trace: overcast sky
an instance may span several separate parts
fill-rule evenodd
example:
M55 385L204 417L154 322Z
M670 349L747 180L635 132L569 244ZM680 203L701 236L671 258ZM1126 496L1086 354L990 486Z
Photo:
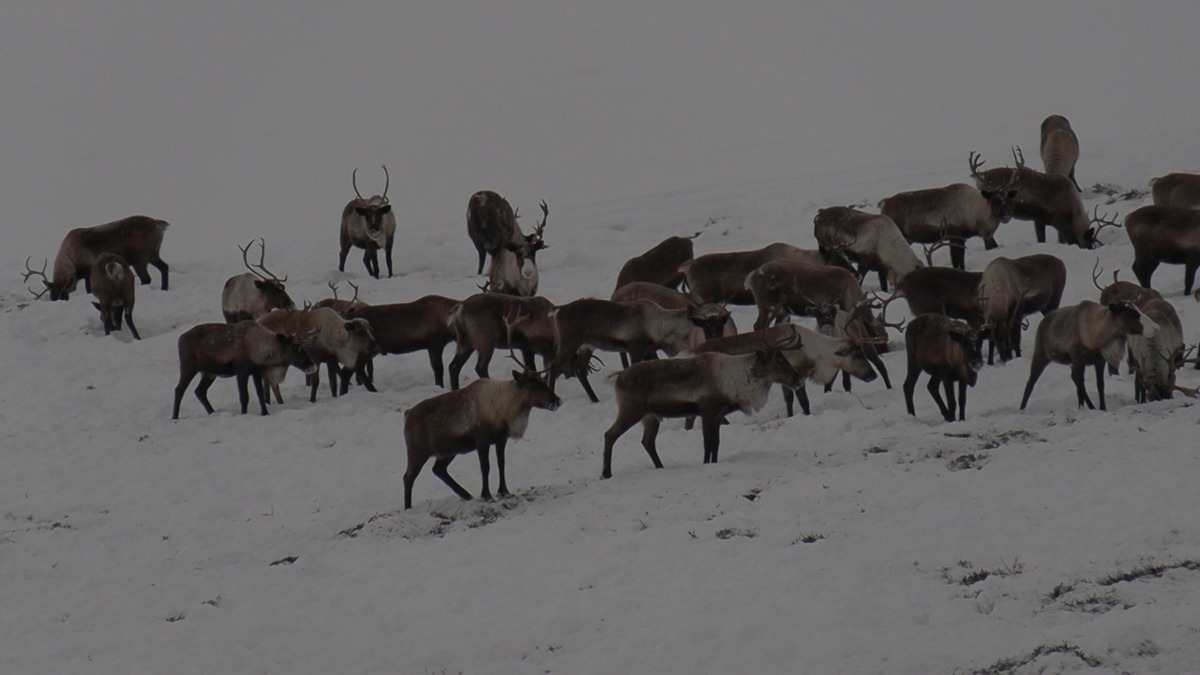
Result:
M970 149L989 150L1000 164L1013 143L1035 158L1038 124L1050 112L1068 115L1080 136L1084 155L1104 139L1196 130L1200 87L1200 2L934 2L726 3L690 2L343 3L279 4L231 2L6 3L0 11L0 122L3 126L0 178L4 232L45 232L33 243L53 249L66 229L143 212L179 223L183 243L216 231L336 230L340 208L353 193L348 178L356 165L364 194L382 189L381 163L388 163L402 224L462 227L465 202L474 189L494 188L529 210L543 197L555 208L715 184L796 176L923 158L962 162Z

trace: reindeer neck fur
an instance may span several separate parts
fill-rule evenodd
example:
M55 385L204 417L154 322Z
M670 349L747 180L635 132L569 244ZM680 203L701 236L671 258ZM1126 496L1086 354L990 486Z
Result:
M472 393L463 396L464 407L461 414L456 417L455 425L464 424L461 420L466 421L486 420L489 424L499 422L506 425L507 436L514 438L521 438L526 430L532 405L518 390L519 384L513 380L501 380L479 379L459 391Z
M784 352L789 361L809 380L818 384L825 385L832 382L840 370L836 363L837 357L835 352L845 344L844 340L824 335L807 328L797 327L801 334L802 350L788 350Z
M754 354L735 356L715 354L711 355L715 362L714 375L721 384L722 391L726 393L731 403L735 404L744 413L751 414L761 409L767 401L771 385L770 381L765 378L765 373L759 365Z

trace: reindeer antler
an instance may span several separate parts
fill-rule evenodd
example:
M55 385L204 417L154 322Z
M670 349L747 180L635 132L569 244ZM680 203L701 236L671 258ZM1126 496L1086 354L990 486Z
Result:
M971 175L978 181L983 182L985 178L978 172L985 162L982 158L976 151L972 150L969 154L969 163Z
M1102 292L1104 291L1104 288L1099 285L1098 280L1101 274L1103 274L1103 268L1100 267L1098 258L1096 260L1091 274L1093 283L1096 288ZM1114 284L1116 281L1116 276L1119 270L1114 271Z
M40 276L46 285L41 292L37 292L27 287L27 289L34 297L34 299L39 299L45 295L50 289L50 282L45 273L48 263L48 259L45 259L43 266L41 270L34 270L30 265L31 255L25 261L27 271L22 274L23 278L23 282L27 282L32 276Z
M880 298L877 293L872 292L872 296L876 304L870 305L880 311L880 322L886 327L894 328L899 331L903 331L906 324L906 319L896 322L888 322L886 319L886 310L888 305L903 296L898 290L892 293L887 299Z
M1025 166L1025 161L1020 146L1012 146L1012 152L1017 171L1018 171Z
M949 227L947 218L943 215L940 230L940 235L938 240L929 244L922 244L928 266L933 266L932 259L933 252L942 248L949 247L958 247L962 245L957 242L949 234Z
M288 280L286 275L281 279L267 269L264 264L265 258L265 240L261 237L257 240L260 244L260 262L256 265L251 265L248 261L248 251L254 242L252 239L245 247L238 246L242 253L243 260L244 264L248 270L265 281L272 281L280 283L284 283Z
M352 173L352 184L355 192L358 199L365 201L358 189L356 183L356 176L357 168L355 168Z
M1109 218L1107 213L1102 216L1099 212L1099 204L1097 204L1094 209L1090 224L1097 225L1096 229L1093 232L1093 240L1099 242L1095 238L1104 227L1115 227L1122 228L1123 226L1114 218Z
M390 176L387 169L386 165L381 165L381 167L385 173L385 187L382 196L383 200L385 203L388 201L387 196L388 189L390 185Z
M548 217L548 207L545 200L540 200L540 207L543 213L543 217L541 222L535 226L535 231L534 233L538 239L544 239L544 230L546 226L546 222Z

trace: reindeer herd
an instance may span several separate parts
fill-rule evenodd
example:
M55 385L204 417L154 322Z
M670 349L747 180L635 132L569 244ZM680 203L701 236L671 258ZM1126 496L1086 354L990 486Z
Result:
M281 278L265 266L266 244L260 238L258 263L249 260L253 241L240 248L246 271L227 280L220 299L225 322L195 325L178 337L179 374L171 418L177 420L185 391L199 375L195 396L211 415L207 391L218 376L236 378L242 414L247 412L252 381L263 416L271 402L282 403L279 387L290 366L305 372L311 403L316 401L322 363L327 369L331 396L346 395L353 380L374 393L374 358L426 350L436 386L445 387L444 348L454 342L448 391L407 409L404 426L408 465L404 478L405 509L411 507L414 479L431 458L434 473L464 500L472 496L447 473L457 454L478 453L484 497L489 498L490 449L495 446L500 495L506 495L505 445L525 432L532 407L553 410L563 403L554 391L558 378L577 378L591 402L599 401L588 376L598 369L596 351L620 352L624 368L611 376L618 413L604 436L602 477L610 478L613 446L635 423L643 426L642 445L655 467L662 467L655 444L662 418L700 418L705 463L718 461L720 427L729 413L761 409L773 384L782 386L789 417L797 397L804 415L812 412L804 381L832 387L839 373L848 392L852 378L892 386L880 353L888 350L888 329L903 331L907 362L903 391L908 414L916 415L913 392L922 374L944 420L965 420L967 390L976 384L983 368L983 342L988 341L987 364L1022 356L1021 335L1031 314L1041 313L1020 408L1025 410L1039 377L1051 362L1069 365L1080 407L1105 409L1104 378L1126 359L1139 403L1198 393L1175 383L1177 369L1199 361L1186 346L1175 308L1150 286L1159 264L1184 265L1185 293L1191 293L1200 259L1200 174L1172 173L1150 180L1154 203L1127 214L1123 225L1135 252L1132 268L1139 284L1117 280L1102 288L1098 267L1092 271L1100 300L1060 307L1067 276L1063 261L1048 253L992 260L982 271L966 270L965 243L976 236L994 250L999 226L1014 219L1032 221L1039 243L1052 226L1060 243L1092 249L1102 228L1121 224L1084 208L1074 173L1080 145L1067 119L1054 114L1041 125L1042 172L1026 166L1019 148L1012 149L1015 166L984 170L981 156L969 153L969 182L904 192L879 200L877 214L838 204L819 209L813 221L816 250L780 242L755 250L694 254L693 238L672 236L621 266L611 299L582 298L558 305L538 295L537 253L544 248L548 206L541 201L541 220L528 235L518 225L519 212L495 191L478 191L467 200L467 233L478 255L477 275L491 262L481 292L461 300L433 294L402 303L376 304L341 297L331 281L332 297L297 309ZM148 264L157 267L168 290L168 266L158 255L168 223L141 215L67 233L55 259L51 278L26 262L25 280L39 276L51 300L67 300L81 278L96 300L106 335L126 324L135 339L133 274L149 285ZM396 221L388 196L387 166L383 194L363 198L352 173L354 193L342 211L338 268L342 272L351 247L362 249L366 273L379 280L381 249L391 278ZM754 306L758 312L752 331L737 332L728 305ZM517 364L511 379L490 380L489 365L499 349ZM903 297L913 317L909 322L887 321L887 307ZM460 388L460 373L474 353L476 380ZM878 272L880 292L865 292L862 281L870 271ZM1094 367L1098 402L1084 387L1087 366ZM951 267L934 266L933 252L948 247ZM817 330L790 323L792 316L815 318Z

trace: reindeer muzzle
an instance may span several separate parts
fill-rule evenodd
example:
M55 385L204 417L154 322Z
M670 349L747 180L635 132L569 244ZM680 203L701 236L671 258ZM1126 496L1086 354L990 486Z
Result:
M528 280L533 278L536 273L536 267L532 260L526 258L522 263L521 270L520 270L522 278Z

